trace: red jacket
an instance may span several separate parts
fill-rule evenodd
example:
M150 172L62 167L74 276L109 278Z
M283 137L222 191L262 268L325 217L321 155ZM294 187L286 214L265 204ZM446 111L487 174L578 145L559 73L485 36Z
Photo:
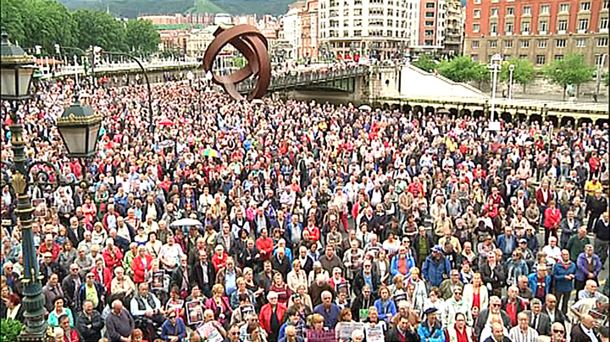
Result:
M39 254L41 255L44 253L49 252L52 254L52 258L53 262L57 262L61 249L60 245L54 242L52 243L52 247L48 248L44 242L40 245L39 250Z
M93 272L95 281L101 284L105 287L106 291L106 293L111 293L111 283L113 276L111 269L107 267L102 268L102 273L103 279L100 279L100 276L98 270L94 268L90 271Z
M229 255L225 252L224 251L221 257L219 257L217 253L214 253L211 260L216 272L218 272L220 268L225 266L228 256Z
M151 270L151 267L153 259L150 254L145 254L144 258L146 263L146 268L142 261L142 257L138 254L132 262L131 266L134 274L133 279L134 283L138 284L145 281L145 276L146 272Z
M122 252L118 247L114 247L112 251L105 247L102 253L102 254L106 267L112 270L113 269L118 266L121 266L123 257L123 253Z
M271 327L271 315L273 310L270 304L265 304L261 309L259 316L259 321L260 325L268 334L272 334ZM284 315L286 310L285 306L279 303L277 304L276 315L279 323L283 322Z
M273 240L270 238L264 239L260 236L256 241L256 247L260 252L264 251L265 252L261 257L262 260L269 260L272 254L273 248Z
M551 193L550 189L547 189L546 194L546 199L545 201L544 195L544 191L541 187L537 189L535 194L537 203L540 206L547 206L549 202L549 201L553 199L552 193Z
M545 210L544 215L544 220L543 224L546 229L557 229L559 224L561 220L561 211L557 208L550 208L550 207Z

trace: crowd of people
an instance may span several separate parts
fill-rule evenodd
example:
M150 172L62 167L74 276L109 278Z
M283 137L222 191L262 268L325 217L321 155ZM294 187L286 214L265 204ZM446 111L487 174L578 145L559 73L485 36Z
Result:
M61 174L50 179L84 180L88 186L60 186L54 189L31 187L36 209L32 230L38 254L48 325L54 329L58 341L250 341L255 342L378 341L465 342L601 341L608 338L608 282L603 283L600 274L607 266L610 235L608 211L608 126L587 125L552 128L548 123L503 122L501 132L489 131L487 119L394 110L361 110L354 106L288 100L236 101L212 88L202 92L193 82L169 82L153 85L154 133L149 129L146 88L142 85L81 87L79 97L105 117L95 157L83 161L68 159L54 123L73 98L73 79L38 82L34 98L16 109L25 124L28 160L45 160L55 165ZM16 197L8 185L2 188L1 316L23 321L21 226L15 215ZM12 161L7 103L2 107L2 161Z

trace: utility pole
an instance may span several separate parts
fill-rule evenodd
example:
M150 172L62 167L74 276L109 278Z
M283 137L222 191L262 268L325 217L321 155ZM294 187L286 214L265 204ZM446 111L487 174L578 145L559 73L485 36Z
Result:
M600 88L601 82L602 70L605 64L605 60L607 56L607 54L603 54L601 57L601 61L600 62L597 66L596 82L595 95L595 102L597 102L599 97Z

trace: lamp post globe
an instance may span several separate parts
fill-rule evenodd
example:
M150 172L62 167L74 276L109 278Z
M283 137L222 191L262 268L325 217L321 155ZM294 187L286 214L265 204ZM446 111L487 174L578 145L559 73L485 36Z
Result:
M64 143L68 151L68 156L74 158L85 158L90 157L95 154L102 120L101 115L95 113L91 107L86 105L82 106L77 98L72 105L65 109L64 113L57 121L57 127Z
M0 96L2 100L11 101L24 100L30 97L29 92L32 78L35 68L34 60L32 56L27 55L24 50L20 47L11 43L8 38L8 34L3 30L1 34L0 57Z

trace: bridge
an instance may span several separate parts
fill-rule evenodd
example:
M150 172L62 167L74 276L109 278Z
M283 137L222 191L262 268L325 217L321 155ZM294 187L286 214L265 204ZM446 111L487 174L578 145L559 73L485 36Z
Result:
M311 100L359 104L369 104L374 108L388 108L419 112L446 111L453 115L491 115L491 97L469 86L451 81L437 75L426 73L412 66L393 66L373 65L369 66L335 67L317 66L304 70L297 70L273 76L269 89L271 95L300 100ZM597 123L608 122L608 103L578 103L563 101L531 100L520 99L495 99L495 117L502 117L505 121L520 120L549 120L554 122L556 126L572 123L593 122ZM143 64L152 82L163 82L165 73L180 74L184 76L190 69L196 77L203 77L203 71L200 64L195 61L157 61ZM141 72L135 63L111 64L99 66L95 70L96 76L132 76ZM82 66L67 66L53 75L47 73L42 78L53 77L72 76L76 73L84 75L85 71ZM238 84L238 90L243 93L249 92L253 86L253 79Z

